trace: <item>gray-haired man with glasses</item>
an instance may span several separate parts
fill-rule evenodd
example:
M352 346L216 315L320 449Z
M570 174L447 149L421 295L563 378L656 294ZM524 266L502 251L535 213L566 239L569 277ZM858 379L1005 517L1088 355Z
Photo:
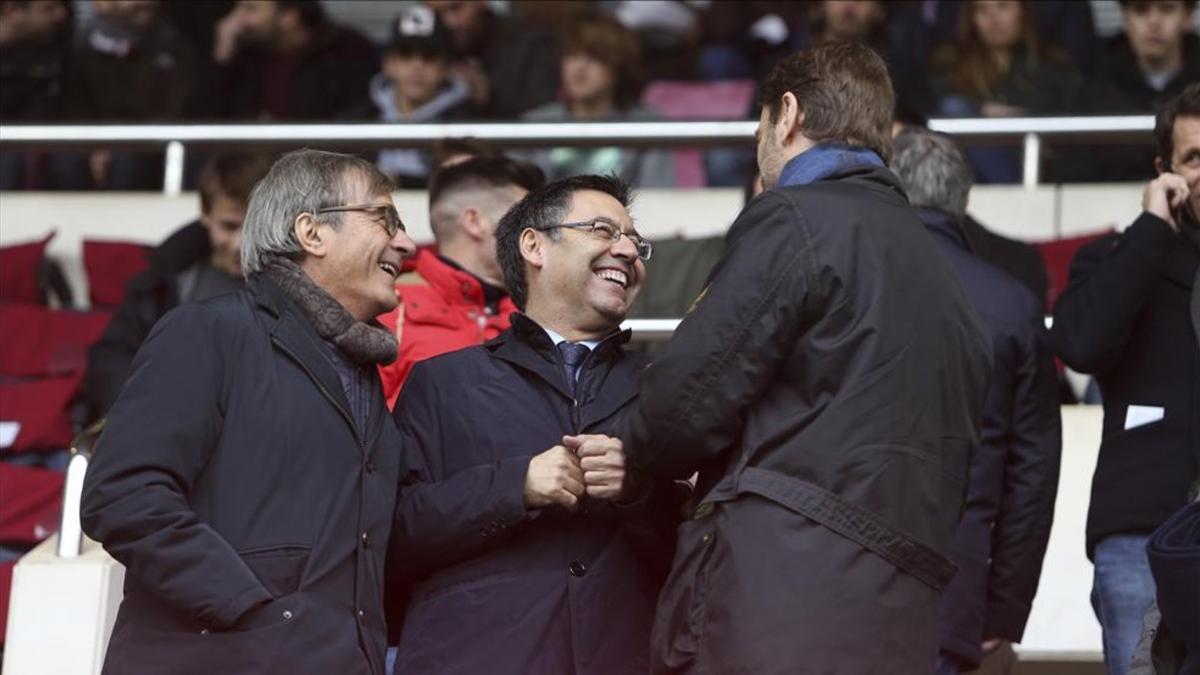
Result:
M253 189L243 227L242 266L248 281L240 292L182 306L159 321L134 360L131 376L114 406L85 481L81 518L85 530L126 566L125 593L105 660L105 673L324 673L383 675L386 631L382 600L384 556L392 524L400 461L398 433L388 417L375 367L396 357L396 339L373 319L397 304L393 286L404 259L416 252L392 204L390 181L368 161L348 155L306 150L285 154Z
M395 413L403 441L405 457L389 569L396 586L409 592L395 672L645 674L654 601L670 561L680 504L687 492L668 480L652 481L625 473L623 444L610 436L615 416L637 399L636 377L646 360L624 349L630 333L619 328L642 285L651 251L629 216L630 188L616 178L578 175L532 191L504 216L497 229L498 256L511 297L519 309L510 329L488 343L417 363L403 389Z

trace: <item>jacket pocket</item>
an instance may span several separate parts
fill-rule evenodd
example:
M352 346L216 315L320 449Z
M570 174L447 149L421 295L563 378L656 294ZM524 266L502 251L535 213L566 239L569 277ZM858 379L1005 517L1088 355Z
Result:
M311 547L294 545L285 545L243 550L238 553L248 567L253 571L263 585L275 599L294 593L299 589L311 551Z
M701 519L688 521L680 526L680 542L671 574L663 589L656 614L652 640L656 672L662 669L673 671L683 669L695 662L702 649L709 609L710 582L718 536L715 517L710 516Z

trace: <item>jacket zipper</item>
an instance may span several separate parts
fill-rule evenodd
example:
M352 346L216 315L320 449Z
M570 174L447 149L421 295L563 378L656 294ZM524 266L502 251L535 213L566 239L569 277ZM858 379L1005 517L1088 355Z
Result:
M272 343L300 366L332 405L341 415L348 425L362 453L366 454L366 445L349 412L344 408L315 374L293 351L272 335Z

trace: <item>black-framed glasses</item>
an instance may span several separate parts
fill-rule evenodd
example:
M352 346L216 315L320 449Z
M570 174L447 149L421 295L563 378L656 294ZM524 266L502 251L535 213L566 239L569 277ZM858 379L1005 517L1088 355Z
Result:
M562 223L533 229L541 231L562 228L581 229L586 228L593 234L607 239L614 244L620 240L621 236L627 236L636 248L638 257L647 262L651 258L653 251L652 244L637 234L627 234L617 225L602 219L594 219L587 221Z
M364 205L347 205L321 208L316 210L316 214L339 212L364 212L369 214L384 227L389 237L394 237L399 231L408 232L394 205L362 204Z

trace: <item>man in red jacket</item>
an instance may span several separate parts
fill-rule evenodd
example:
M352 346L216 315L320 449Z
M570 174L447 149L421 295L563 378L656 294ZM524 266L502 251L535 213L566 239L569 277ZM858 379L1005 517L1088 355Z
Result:
M430 220L438 251L422 250L416 258L414 271L399 278L397 292L401 302L398 308L378 319L401 340L397 361L379 368L389 408L393 407L408 373L416 362L451 351L483 343L507 329L514 306L507 293L496 254L495 228L501 217L515 203L545 181L541 171L531 164L503 157L477 158L441 168L430 180Z

